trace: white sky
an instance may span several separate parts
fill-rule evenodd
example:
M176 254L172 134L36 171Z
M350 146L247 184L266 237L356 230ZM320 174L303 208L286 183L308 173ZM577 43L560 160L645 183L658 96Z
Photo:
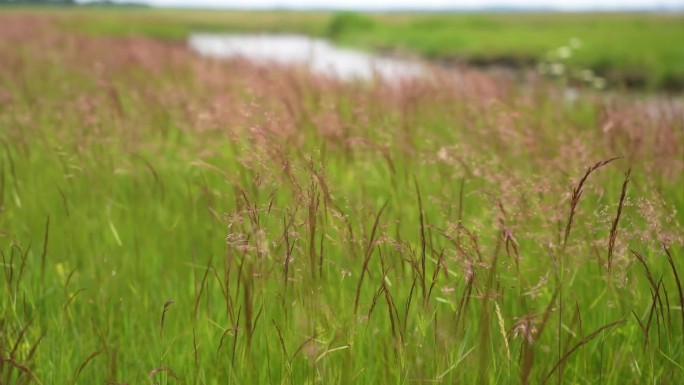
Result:
M138 1L157 6L177 6L247 8L323 8L346 9L399 9L403 8L422 9L456 8L473 9L488 7L519 7L552 8L562 10L573 10L577 9L590 10L632 9L639 8L684 8L684 0L345 0L194 0L140 0Z

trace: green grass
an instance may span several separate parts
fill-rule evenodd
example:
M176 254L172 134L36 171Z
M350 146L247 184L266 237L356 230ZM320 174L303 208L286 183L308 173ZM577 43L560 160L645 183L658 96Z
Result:
M681 107L670 99L639 99L618 95L610 100L586 90L575 103L565 101L559 91L542 84L532 92L503 80L465 77L466 88L423 82L403 85L341 84L286 71L199 59L177 45L149 40L79 36L23 16L0 15L0 112L0 243L3 293L0 297L0 377L3 384L72 384L157 382L163 384L286 384L543 383L680 383L684 377L684 321L677 279L684 276L681 224L684 220ZM581 182L588 166L616 156L624 157L599 168ZM617 210L622 210L611 258L609 240ZM576 206L570 202L574 190L583 192ZM649 274L634 253L644 257Z
M370 14L366 15L276 11L261 12L162 10L150 9L84 9L74 10L52 11L66 27L97 35L132 36L147 36L170 39L183 39L193 31L261 32L292 32L328 37L341 44L372 50L414 52L432 59L491 65L498 64L527 67L544 60L548 52L567 45L570 39L579 39L583 44L569 60L570 65L579 69L588 68L609 79L613 86L680 91L684 86L684 46L679 42L684 41L684 16L680 14L621 14L607 13L585 14Z
M571 59L570 63L581 68L589 68L616 81L641 81L645 85L664 87L677 79L684 79L684 50L678 42L684 40L683 17L678 15L608 14L500 14L496 15L439 15L380 18L377 27L369 33L365 31L352 32L340 39L346 42L373 47L404 47L434 58L464 57L470 61L524 65L542 60L548 52L565 45L573 38L582 41L582 46Z

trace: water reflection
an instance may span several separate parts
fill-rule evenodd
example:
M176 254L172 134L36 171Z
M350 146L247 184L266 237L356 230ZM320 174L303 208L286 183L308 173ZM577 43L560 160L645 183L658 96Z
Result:
M220 58L244 58L260 64L274 64L298 66L304 66L314 73L334 77L345 80L366 80L378 77L382 79L391 81L422 76L424 68L418 62L381 57L369 54L356 50L336 47L326 40L297 35L249 35L193 34L188 41L189 46L194 50L204 56Z

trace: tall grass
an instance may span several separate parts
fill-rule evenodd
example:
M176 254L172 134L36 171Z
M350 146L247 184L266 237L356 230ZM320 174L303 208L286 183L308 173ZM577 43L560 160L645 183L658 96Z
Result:
M338 82L309 75L297 69L256 67L243 62L219 62L197 58L179 44L134 38L88 38L56 29L49 19L1 15L0 44L0 235L4 290L0 304L0 377L3 384L102 383L219 384L384 383L677 383L683 379L682 257L683 109L674 99L583 93L577 101L568 101L552 85L538 84L533 90L477 72L464 72L456 83L447 74L394 84Z

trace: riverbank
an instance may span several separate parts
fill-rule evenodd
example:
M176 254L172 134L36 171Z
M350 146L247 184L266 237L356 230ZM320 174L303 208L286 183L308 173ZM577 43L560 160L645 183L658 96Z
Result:
M271 33L294 33L330 39L340 45L397 55L418 55L432 61L449 64L466 64L478 67L503 66L516 69L529 69L546 60L550 54L577 41L580 45L566 61L567 65L578 70L589 70L606 79L611 87L650 91L681 92L684 88L684 33L684 13L536 13L532 14L428 13L376 13L368 14L313 12L267 11L261 12L117 8L97 9L76 7L68 9L51 9L47 11L60 22L64 28L96 36L143 36L184 41L192 32ZM41 12L33 9L17 9L9 12Z

